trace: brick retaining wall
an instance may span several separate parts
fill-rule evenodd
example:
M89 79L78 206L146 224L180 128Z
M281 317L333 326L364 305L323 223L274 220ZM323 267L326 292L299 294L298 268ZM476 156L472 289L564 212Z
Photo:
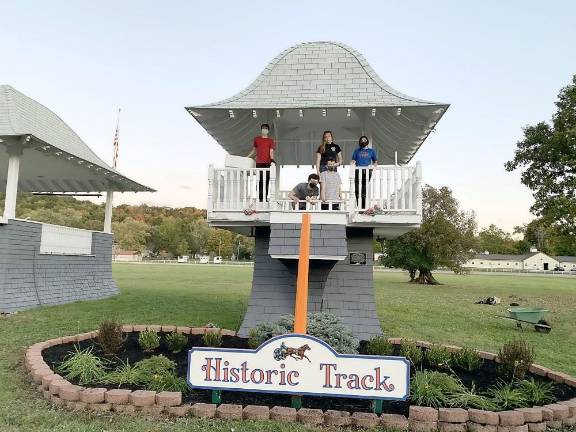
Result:
M81 387L72 384L50 369L42 357L42 351L55 345L82 341L96 338L97 330L37 343L28 348L25 355L25 364L39 392L54 405L75 409L84 409L97 412L140 413L144 415L181 417L214 418L233 420L272 420L284 422L298 422L308 425L371 427L381 426L388 429L415 432L538 432L576 425L576 398L544 406L496 412L475 409L443 408L438 409L411 405L408 416L384 413L379 416L372 413L339 411L302 408L298 410L289 407L279 406L274 407L250 405L245 406L230 404L182 403L182 392L165 392ZM175 331L186 334L201 334L220 331L220 329L148 325L123 325L123 332L151 330L158 332ZM533 364L530 369L532 373L547 377L554 382L576 387L576 378ZM478 351L481 357L490 361L497 361L496 354ZM417 345L426 348L432 345L428 342L418 340ZM450 345L443 345L454 352L462 348ZM235 331L221 330L223 335L235 335ZM400 344L403 339L391 338L390 343Z

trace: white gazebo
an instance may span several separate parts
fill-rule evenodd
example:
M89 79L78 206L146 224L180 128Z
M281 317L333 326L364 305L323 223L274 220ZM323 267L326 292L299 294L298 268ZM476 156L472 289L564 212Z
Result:
M286 50L273 59L253 83L234 96L218 102L188 107L188 111L229 154L243 156L249 152L252 138L262 122L270 123L277 146L276 157L281 165L310 165L324 129L331 129L344 154L351 155L361 135L369 136L382 164L407 164L447 110L448 104L428 101L406 95L392 88L381 79L359 52L341 43L329 42L312 42L297 45Z
M154 190L122 175L99 158L62 119L45 106L7 85L0 85L0 187L5 186L5 203L0 219L0 312L8 312L42 304L59 303L86 298L96 298L115 293L117 289L111 277L112 236L111 231L113 192L150 192ZM16 219L17 192L28 192L76 195L106 192L106 207L103 233Z
M186 108L190 114L230 155L245 156L250 152L254 136L258 134L260 123L268 123L277 146L274 155L277 166L255 168L241 164L209 168L207 218L211 225L253 235L255 239L255 259L252 294L239 334L246 335L253 326L263 321L272 322L284 315L293 313L301 212L310 213L312 222L309 305L309 311L325 311L338 315L360 339L382 333L374 302L372 267L373 261L373 237L393 238L420 226L422 219L422 168L420 163L407 165L450 105L407 96L387 85L375 72L360 53L344 44L333 42L312 42L297 45L280 53L246 89L225 100ZM312 166L324 130L331 130L342 151L344 164L348 164L361 136L366 134L378 156L378 166L358 168L350 165L349 185L342 185L342 193L339 200L321 204L313 201L300 201L297 206L289 197L289 190L281 190L282 167L288 165ZM269 188L264 189L264 178L269 178Z

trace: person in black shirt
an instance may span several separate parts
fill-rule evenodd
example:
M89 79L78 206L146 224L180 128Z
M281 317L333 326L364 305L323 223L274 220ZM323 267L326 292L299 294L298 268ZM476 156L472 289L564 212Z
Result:
M334 142L333 135L331 131L324 131L321 143L316 152L316 170L318 175L323 172L328 170L327 164L328 160L332 160L336 161L336 167L341 166L342 164L342 155L340 147Z

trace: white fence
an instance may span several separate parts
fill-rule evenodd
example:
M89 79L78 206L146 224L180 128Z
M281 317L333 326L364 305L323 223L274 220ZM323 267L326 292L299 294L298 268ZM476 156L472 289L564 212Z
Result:
M382 165L371 167L360 167L350 166L348 189L344 184L341 200L324 203L307 203L303 206L297 205L288 198L288 191L279 191L279 178L280 170L276 168L239 169L235 168L214 168L210 165L208 184L208 211L226 210L233 211L242 211L249 215L254 211L268 211L272 210L285 211L342 211L351 212L372 209L385 213L421 214L422 199L421 190L422 185L421 166L418 162L415 166Z
M92 231L62 226L47 224L42 223L42 228L40 250L40 254L71 255L92 255Z

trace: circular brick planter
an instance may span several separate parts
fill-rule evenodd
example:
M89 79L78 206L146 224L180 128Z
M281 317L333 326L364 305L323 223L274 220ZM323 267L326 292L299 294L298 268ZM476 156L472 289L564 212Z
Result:
M437 409L410 405L408 418L402 415L385 413L381 415L363 412L351 413L340 411L301 408L300 410L279 406L272 407L255 405L246 406L227 404L218 405L202 403L182 404L182 392L155 392L151 391L79 387L72 384L50 369L43 359L42 351L55 345L79 342L96 338L97 330L37 343L28 348L25 355L25 365L39 392L54 405L75 409L83 409L98 412L141 413L145 415L184 417L259 420L274 420L284 422L299 422L310 425L370 427L381 426L388 429L416 432L538 432L576 425L576 398L540 407L524 408L509 411L493 412L474 409L450 408ZM149 325L123 325L124 333L136 331L176 332L194 335L221 331L221 334L234 336L236 332L220 329ZM576 378L533 364L530 368L531 373L548 378L552 381L576 388ZM497 361L497 354L477 350L479 357L489 361ZM428 348L433 344L423 341L416 341L417 346ZM390 343L399 345L403 340L399 338L390 338ZM444 345L449 351L457 351L461 347Z

